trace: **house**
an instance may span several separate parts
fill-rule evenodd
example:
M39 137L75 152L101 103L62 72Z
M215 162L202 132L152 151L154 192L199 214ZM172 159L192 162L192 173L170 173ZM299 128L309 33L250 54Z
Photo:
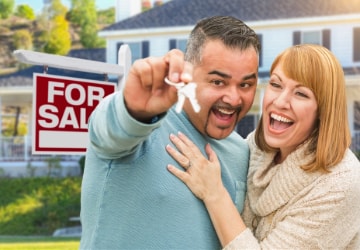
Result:
M161 56L169 50L174 48L185 49L187 37L194 25L198 20L207 16L220 15L231 15L244 21L257 32L262 44L262 50L260 55L259 80L257 95L252 109L247 117L240 122L238 132L244 136L254 129L259 118L261 98L264 90L264 84L268 79L270 66L276 55L289 46L302 43L313 43L320 44L330 49L338 58L343 66L346 78L349 118L350 127L353 138L353 150L360 151L360 0L348 0L344 1L334 0L233 0L172 0L160 6L127 18L120 18L118 22L103 29L98 34L107 40L106 61L114 64L117 60L117 50L124 42L130 46L134 60L148 56ZM122 8L132 8L141 0L134 0L132 6L123 4ZM117 0L118 5L125 1Z
M244 136L254 129L258 121L261 108L261 98L263 94L265 84L268 80L270 66L276 55L286 48L294 44L305 43L316 43L328 47L339 59L343 66L346 78L349 118L349 122L353 140L352 148L360 152L360 0L250 0L181 0L163 1L162 5L141 13L141 0L134 0L130 1L116 0L117 22L105 28L99 32L100 36L106 39L106 50L100 50L98 55L95 51L87 53L93 57L70 54L70 56L116 64L119 47L123 44L128 44L132 52L133 60L148 56L161 56L171 49L176 48L184 50L189 33L197 21L202 18L215 15L232 15L244 21L257 32L262 44L262 50L260 55L259 80L257 95L250 113L239 124L237 131ZM36 66L10 75L0 77L0 100L1 106L25 106L31 109L32 97L32 72L42 72L44 68ZM21 159L6 158L10 156L2 153L3 148L7 148L4 139L0 139L0 168L11 164L15 161L25 163L35 157L28 154L28 147L26 142L22 142L20 153L26 156ZM50 73L82 78L77 73L49 68ZM97 80L104 76L95 76L85 75L91 79ZM11 149L10 157L15 151ZM31 121L31 110L29 116Z

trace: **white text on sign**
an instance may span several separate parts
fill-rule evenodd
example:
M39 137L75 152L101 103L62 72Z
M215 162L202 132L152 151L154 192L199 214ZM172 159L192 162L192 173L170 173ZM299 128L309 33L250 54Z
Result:
M71 105L76 106L82 106L86 103L86 106L90 107L94 106L95 101L99 102L104 98L105 94L104 89L100 87L93 86L89 86L83 87L82 85L74 83L65 86L64 82L49 81L48 90L48 103L55 103L55 96L65 97L66 102ZM65 107L63 114L59 114L57 106L49 104L45 104L39 107L39 117L45 118L38 121L41 126L45 128L56 128L54 127L64 128L67 126L71 126L74 128L79 128L86 129L87 125L86 108L81 108L77 111L75 111L74 107ZM76 93L78 97L74 98L73 92L77 92ZM77 116L76 112L81 112ZM77 117L80 117L80 120L78 121Z

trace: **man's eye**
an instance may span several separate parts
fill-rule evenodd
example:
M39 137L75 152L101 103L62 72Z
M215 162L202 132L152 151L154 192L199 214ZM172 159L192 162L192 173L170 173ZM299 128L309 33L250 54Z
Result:
M242 88L248 88L252 86L254 84L248 83L241 83L240 86Z
M223 81L221 80L213 80L212 83L217 86L222 85L223 85Z

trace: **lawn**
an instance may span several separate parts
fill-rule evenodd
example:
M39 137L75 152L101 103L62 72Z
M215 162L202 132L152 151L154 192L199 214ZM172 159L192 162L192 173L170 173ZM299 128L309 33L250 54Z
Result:
M0 250L16 249L17 250L76 250L79 248L79 244L80 238L60 237L50 237L52 236L45 237L41 237L35 236L37 237L25 236L0 236Z

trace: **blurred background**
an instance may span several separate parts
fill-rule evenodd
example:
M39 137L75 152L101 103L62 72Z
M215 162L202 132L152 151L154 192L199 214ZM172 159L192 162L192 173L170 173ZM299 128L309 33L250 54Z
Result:
M85 158L84 154L32 154L33 130L34 119L33 114L33 73L44 73L44 66L24 64L15 58L13 52L20 49L78 58L114 64L118 64L118 51L121 45L128 44L132 53L132 60L149 56L160 56L174 48L185 50L188 35L196 22L203 17L215 15L232 15L244 21L258 33L262 46L260 57L258 89L253 107L249 113L239 124L235 130L244 137L256 127L259 118L264 87L268 80L270 66L276 55L289 46L302 43L313 43L322 45L328 48L337 56L345 72L349 114L348 119L353 139L351 149L360 157L360 0L215 0L65 0L0 0L0 119L1 123L0 146L0 249L39 249L40 245L47 249L78 249L81 227L79 219L80 209L81 179ZM87 73L56 68L47 68L46 73L55 75L96 80L104 80L104 75ZM105 79L118 86L119 78L109 75Z

